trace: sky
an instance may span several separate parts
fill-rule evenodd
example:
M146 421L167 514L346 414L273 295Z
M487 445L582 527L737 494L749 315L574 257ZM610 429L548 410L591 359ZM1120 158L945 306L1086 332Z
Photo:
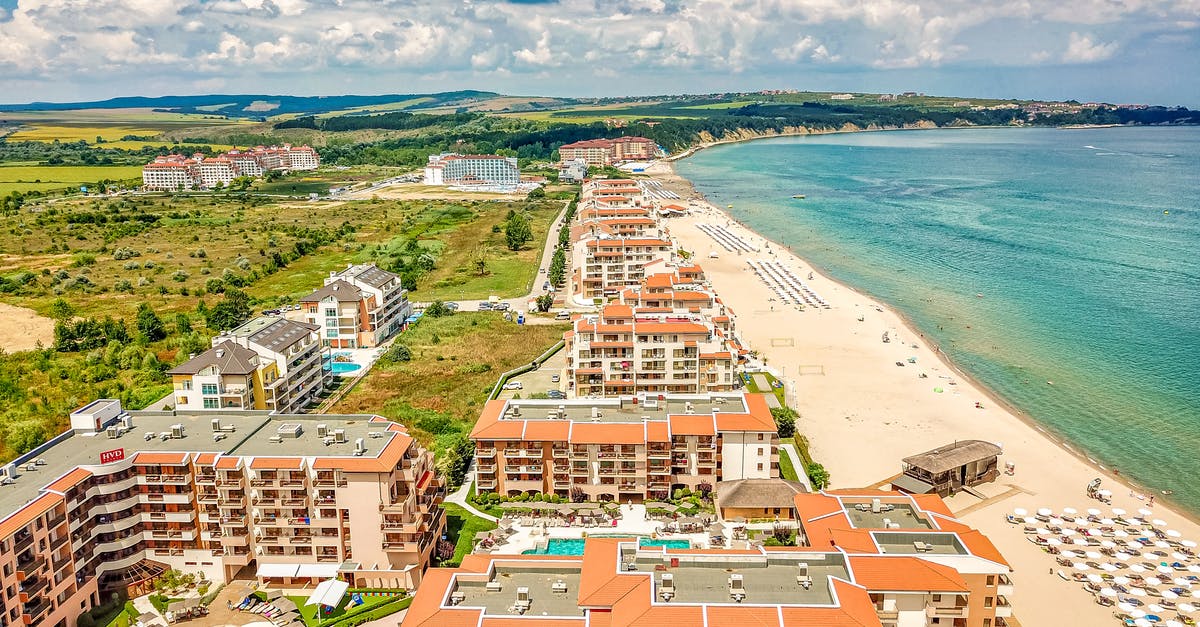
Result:
M310 95L410 93L473 89L542 96L621 96L785 89L878 92L916 91L948 96L1062 99L1200 107L1200 0L232 0L0 0L0 102L97 100L111 97L235 93Z

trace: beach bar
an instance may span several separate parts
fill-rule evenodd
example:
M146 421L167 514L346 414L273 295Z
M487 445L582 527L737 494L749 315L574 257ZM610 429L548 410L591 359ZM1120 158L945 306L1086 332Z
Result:
M995 444L979 440L963 440L903 459L903 474L892 481L892 488L914 494L936 493L944 498L960 490L995 480L999 476L998 459L1003 450Z

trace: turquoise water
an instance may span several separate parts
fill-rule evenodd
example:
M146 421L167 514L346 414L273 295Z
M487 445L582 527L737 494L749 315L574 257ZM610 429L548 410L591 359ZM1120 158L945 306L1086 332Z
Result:
M577 539L555 539L548 540L545 549L541 548L526 550L522 554L555 555L583 555L586 540L581 538ZM664 540L641 537L638 542L640 547L662 547L687 549L691 547L689 540ZM594 537L622 537L620 536L598 536Z
M357 371L361 369L361 366L357 364L349 362L339 362L326 359L324 363L324 368L331 371L334 374L343 374Z
M1173 500L1200 513L1200 399L1200 137L1200 128L1038 129L987 129L868 133L768 140L711 148L679 163L678 170L719 206L732 205L735 218L779 241L836 278L893 305L943 348L959 365L1039 422L1100 460L1154 489L1174 490Z

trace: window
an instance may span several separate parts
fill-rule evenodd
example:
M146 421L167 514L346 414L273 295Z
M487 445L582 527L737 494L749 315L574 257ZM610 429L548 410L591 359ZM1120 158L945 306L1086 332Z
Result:
M933 596L932 594L932 600L934 603L941 602L942 599L942 595L938 594L934 594Z
M203 401L203 407L206 409L219 409L219 400L215 399L205 398Z
M762 456L766 453L763 451L765 451L764 447L758 447L758 456Z
M204 383L202 386L202 394L209 395L214 395L218 393L218 386L215 384Z
M990 587L995 585L996 578L995 575L988 575L986 578L986 585Z
M182 405L186 405L188 402L188 398L185 396L179 396L178 399L178 404Z
M338 314L337 308L326 308L325 311L325 317L332 317L336 318Z
M757 436L758 441L763 441L764 437L764 434L762 433L758 433Z
M185 380L182 384L182 389L185 390L189 390L189 391L193 389L193 384L192 380Z
M994 601L993 597L988 596L990 597L985 597L984 602L984 606L985 608L989 608L993 607L993 601Z
M757 469L758 471L762 471L764 469L762 463L758 463L757 465Z
M983 621L983 627L991 627L992 625L992 619L990 618L985 618Z

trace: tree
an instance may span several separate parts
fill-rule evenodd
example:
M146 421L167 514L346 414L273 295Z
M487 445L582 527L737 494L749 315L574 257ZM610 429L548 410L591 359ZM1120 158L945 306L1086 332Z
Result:
M439 466L443 476L447 479L448 484L455 486L462 484L474 452L474 443L464 434L459 433L454 436L440 461Z
M783 524L777 523L772 526L772 534L775 540L779 542L782 545L789 546L793 544L794 534L793 530L790 526Z
M697 485L697 492L699 492L702 498L707 499L712 491L713 485L707 481L703 481Z
M542 199L546 197L546 193L543 187L539 186L530 191L527 195L527 199L530 200Z
M146 343L158 341L165 338L167 334L163 322L148 303L142 302L138 308L136 318L136 324L139 334Z
M227 289L221 302L214 306L205 313L206 323L209 328L219 330L229 330L235 328L250 317L252 312L248 296L240 290L231 288Z
M436 549L437 556L440 561L444 561L448 560L454 556L456 548L455 544L444 539L440 539L437 544Z
M453 310L446 306L443 301L438 300L433 302L427 306L424 312L426 316L428 316L436 318L449 316L453 314Z
M520 250L525 244L532 240L532 231L528 220L521 214L513 213L512 217L507 220L505 224L505 234L507 247L511 250L516 251Z
M26 453L45 442L46 438L45 430L40 424L26 422L9 427L5 432L5 443L19 455Z
M572 502L576 503L580 503L585 502L587 498L586 494L582 488L578 486L573 486L570 491L570 498Z
M541 312L547 312L553 306L553 296L550 294L541 294L536 299L537 310Z
M830 474L821 464L813 462L806 465L806 472L814 489L818 490L823 489L830 484Z
M388 359L394 362L406 362L411 361L412 355L411 349L406 345L397 342L392 345L387 354Z
M190 316L186 313L180 312L176 314L175 321L176 332L181 335L185 335L192 332L192 325Z
M797 412L789 407L777 407L770 409L776 424L778 434L782 438L789 438L794 436L796 431L796 422L798 418Z
M50 304L50 314L52 318L58 321L65 322L70 320L75 317L76 311L73 306L62 298L57 298Z

